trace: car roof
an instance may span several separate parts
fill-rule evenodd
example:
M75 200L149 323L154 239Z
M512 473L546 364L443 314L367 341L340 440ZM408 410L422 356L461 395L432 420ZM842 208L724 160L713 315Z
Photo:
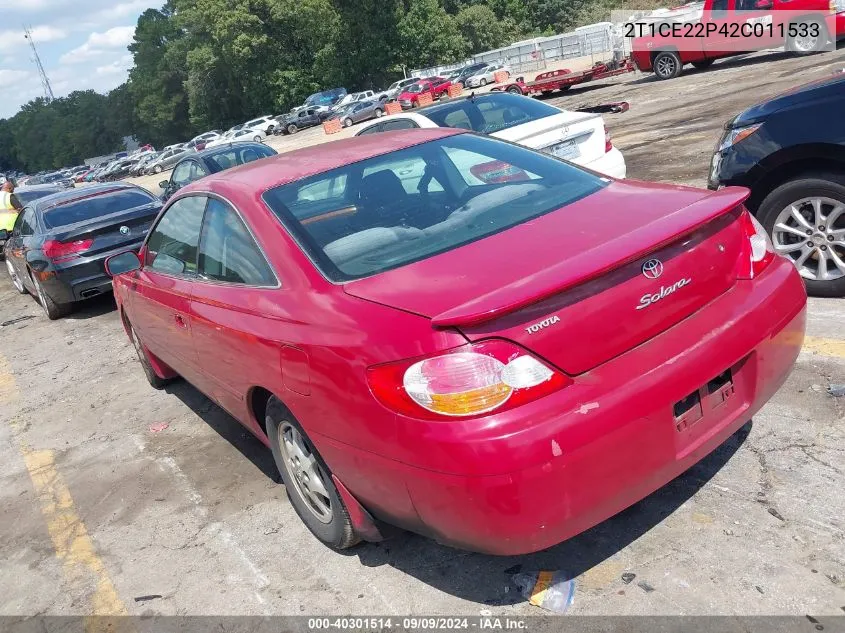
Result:
M103 183L67 190L41 198L32 203L37 212L45 212L55 207L92 197L116 191L136 190L144 192L143 189L132 184L124 183Z
M203 179L202 184L190 184L182 192L202 191L219 186L234 185L242 189L264 191L353 163L404 149L415 145L467 132L463 130L448 128L426 128L388 132L360 137L352 137L295 150L233 168L219 173L210 178Z

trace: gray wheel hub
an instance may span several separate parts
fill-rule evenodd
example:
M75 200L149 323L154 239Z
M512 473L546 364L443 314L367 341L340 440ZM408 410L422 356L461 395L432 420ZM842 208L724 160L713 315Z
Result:
M777 252L790 258L798 269L803 278L814 281L834 281L845 277L845 202L821 196L814 196L801 199L784 208L777 216L772 233L773 246Z
M23 292L24 288L22 283L9 259L6 259L6 266L11 279L14 286L19 292Z
M279 434L279 446L285 467L293 483L296 493L302 500L314 516L323 523L330 523L333 515L330 497L327 488L328 477L311 450L307 441L296 427L286 422L280 425Z
M662 76L668 76L674 73L676 68L676 60L670 55L664 55L659 58L657 62L657 71Z

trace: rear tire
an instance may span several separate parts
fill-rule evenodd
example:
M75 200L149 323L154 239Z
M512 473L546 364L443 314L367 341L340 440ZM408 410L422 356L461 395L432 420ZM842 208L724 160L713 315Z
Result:
M37 298L49 320L56 320L71 312L72 304L57 303L48 295L36 277L31 277L36 290Z
M287 132L292 135L296 133L298 130L297 126L294 124L289 124L287 127Z
M814 27L818 27L818 36L814 38L808 35L808 37L802 37L798 36L790 38L787 44L787 50L798 56L802 56L814 54L822 51L829 39L829 34L824 23L814 19L809 19L805 22L789 26L795 26L800 29L805 24L808 30L812 30Z
M163 171L163 167L160 165L156 165L153 171L157 174L161 173Z
M383 110L379 108L376 108L375 110L375 114L376 118L381 118L384 114Z
M302 428L280 400L274 396L269 399L266 410L266 428L273 456L280 473L292 506L307 528L324 544L336 550L346 549L361 541L354 532L348 513L333 482L330 471ZM317 487L311 484L315 477L319 480ZM319 488L322 492L314 492Z
M794 215L784 215L793 205L808 214L813 204L807 199L826 199L845 206L845 175L836 173L815 173L811 176L799 177L781 185L768 194L759 207L756 214L775 245L797 246L806 238L806 242L813 242L813 246L800 250L795 248L784 254L794 261L807 253L811 253L807 260L818 266L820 256L825 256L828 272L839 273L843 272L837 267L833 256L845 261L845 212L828 225L824 221L810 222L808 227L794 219ZM822 297L845 297L845 273L838 278L826 280L812 279L802 275L809 294ZM775 230L784 225L793 229L812 231L811 235L789 237L795 233L787 229ZM822 213L828 218L832 217L831 203L821 204ZM821 242L817 251L814 240ZM825 231L818 230L820 225ZM828 236L835 238L828 240Z
M353 123L353 122L351 119L347 118L348 119L344 119L343 124L344 127L351 127Z
M681 73L682 65L680 58L677 52L673 51L660 51L654 57L652 65L654 74L661 80L665 80L675 78Z
M135 349L146 378L152 387L157 390L162 390L172 380L162 378L156 374L149 359L148 353L143 345L138 338L131 324L127 323L130 339Z
M507 89L507 93L522 95L523 93L521 89L517 86L512 86Z

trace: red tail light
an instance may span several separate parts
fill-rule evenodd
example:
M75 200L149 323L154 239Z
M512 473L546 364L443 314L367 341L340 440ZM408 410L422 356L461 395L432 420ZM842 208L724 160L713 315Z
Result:
M542 362L515 344L502 340L489 340L458 347L430 357L410 359L369 368L367 374L368 383L374 396L389 409L411 417L443 420L458 417L469 417L511 409L549 394L572 383L568 377Z
M46 240L42 249L47 258L56 263L60 263L78 257L82 253L88 250L93 245L93 239L84 239L71 242L62 242L54 240Z
M605 153L610 152L613 148L611 137L609 132L605 125L604 129L605 133Z
M743 279L752 279L759 275L774 259L775 255L771 241L764 227L746 210L741 213L739 220L743 231L748 240L744 246L742 253L738 278Z

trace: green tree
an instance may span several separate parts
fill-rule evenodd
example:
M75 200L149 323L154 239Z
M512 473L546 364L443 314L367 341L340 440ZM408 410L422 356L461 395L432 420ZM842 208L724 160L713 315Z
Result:
M465 41L470 53L478 53L500 47L514 41L518 36L519 29L511 18L499 18L489 6L479 4L464 7L455 17L458 30Z
M396 25L400 41L400 58L406 65L428 66L444 63L450 63L465 58L469 51L467 42L460 33L456 19L447 13L437 0L410 0L408 9Z

